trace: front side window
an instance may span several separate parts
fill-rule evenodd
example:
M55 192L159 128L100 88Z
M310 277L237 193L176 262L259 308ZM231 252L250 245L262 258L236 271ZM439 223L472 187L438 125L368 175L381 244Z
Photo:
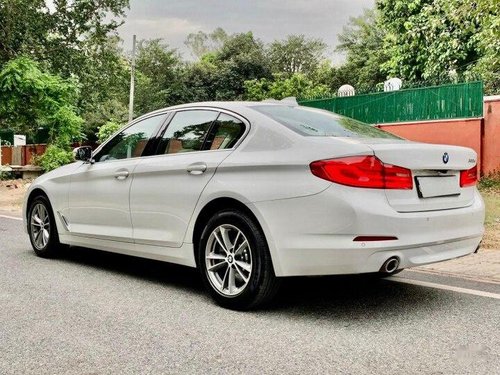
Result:
M138 122L119 133L107 143L104 146L95 157L95 161L99 162L137 157L141 156L150 138L156 134L156 131L161 122L165 119L166 115L161 115L159 116L153 116Z
M350 118L337 115L331 112L300 106L296 106L292 107L283 105L257 105L252 108L300 134L306 136L321 136L342 137L365 138L384 138L401 139L389 133L372 126Z
M158 154L169 154L182 153L202 150L203 145L207 134L212 124L217 117L218 112L206 110L189 110L177 112L169 124L163 136L158 149Z
M207 144L206 148L211 150L222 149L230 149L236 144L243 134L245 130L245 126L243 122L232 116L222 113L221 113L216 121L209 137L207 140Z

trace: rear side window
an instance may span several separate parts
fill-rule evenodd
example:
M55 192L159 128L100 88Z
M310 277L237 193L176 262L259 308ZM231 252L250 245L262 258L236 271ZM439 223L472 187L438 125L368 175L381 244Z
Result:
M214 124L213 128L209 135L205 149L213 150L222 149L228 149L234 147L245 131L245 126L243 122L232 116L222 113L221 113Z
M201 150L210 127L217 117L218 112L205 110L190 110L177 112L169 124L160 142L158 150L158 154L170 154L197 151Z
M251 107L255 110L267 116L298 133L305 136L323 136L342 137L365 138L385 138L400 139L400 138L370 125L347 117L343 117L327 111L299 106L292 107L283 105L260 105Z

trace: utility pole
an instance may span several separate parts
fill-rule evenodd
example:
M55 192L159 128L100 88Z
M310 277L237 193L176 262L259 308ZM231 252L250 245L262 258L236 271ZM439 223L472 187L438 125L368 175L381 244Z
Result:
M136 35L133 35L132 60L131 58L131 77L130 84L129 105L129 122L133 120L133 116L134 110L133 111L134 101L135 77L135 64L136 42Z

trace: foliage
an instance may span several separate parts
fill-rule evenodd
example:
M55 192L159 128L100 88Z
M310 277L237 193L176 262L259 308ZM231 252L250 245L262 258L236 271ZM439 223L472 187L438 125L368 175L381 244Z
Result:
M344 79L343 84L352 84L358 91L373 89L376 85L385 81L387 75L380 68L389 58L387 52L383 47L384 39L386 34L385 29L378 21L379 17L377 10L372 10L366 9L362 15L358 17L351 17L348 23L338 37L339 43L336 50L346 53L346 63L338 69Z
M103 42L101 46L93 48L88 53L87 61L89 64L82 65L77 75L81 94L77 104L80 110L81 115L85 120L85 133L89 139L95 133L98 126L109 120L114 119L121 121L128 119L128 99L130 76L130 64L120 46L121 40L115 36L111 36Z
M274 73L282 73L293 74L298 73L309 74L314 72L323 60L327 46L321 39L309 39L302 35L289 35L286 39L273 41L269 48L269 56L272 67Z
M135 111L140 114L164 107L174 104L173 96L175 92L178 73L180 66L180 58L176 50L171 48L160 39L153 39L139 41L138 47L136 64L137 70L137 87L135 103Z
M213 60L213 64L216 68L215 72L213 89L215 92L215 100L237 100L242 98L244 93L244 82L248 80L272 77L269 62L265 54L263 43L254 37L251 32L232 35L226 41L218 52L214 53Z
M380 23L388 31L384 38L384 48L390 57L382 67L383 71L410 81L425 80L429 82L437 82L462 77L475 72L495 81L487 83L487 90L493 89L498 83L498 61L500 57L499 30L500 25L498 20L500 8L496 0L470 1L472 0L379 0L376 5L380 11ZM496 61L497 65L490 65Z
M50 4L44 0L10 0L0 2L0 64L22 55L27 55L39 61L47 62L50 69L64 76L77 73L81 68L80 64L93 64L88 58L88 53L106 42L109 33L115 31L121 23L113 18L124 16L124 9L128 7L129 0L107 0L95 1L89 0L55 1Z
M85 137L88 141L93 142L97 141L99 128L108 122L115 122L121 124L128 122L128 109L125 103L116 98L109 98L100 103L97 103L93 110L86 113L84 118L85 122Z
M152 110L180 103L216 100L237 100L242 98L245 92L244 81L263 78L272 78L269 62L265 54L263 43L253 37L253 33L241 33L219 38L223 42L217 49L207 53L200 57L199 61L184 64L175 50L171 49L162 40L152 40L145 42L140 46L137 65L137 77L136 114L142 114Z
M192 55L197 58L200 59L205 55L209 53L219 51L222 46L227 40L230 36L221 28L219 27L209 34L202 31L198 31L197 33L190 33L187 37L184 43L191 51Z
M65 148L54 144L48 146L44 154L37 160L37 164L46 172L47 172L74 161L73 153Z
M45 127L49 129L50 141L66 148L73 140L81 138L81 128L83 120L76 114L74 104L78 97L78 91L76 85L69 80L64 80L58 76L43 72L35 62L26 57L19 57L6 64L0 74L0 118L3 124L15 131L33 136L39 127Z
M11 180L15 178L15 176L13 172L9 170L3 170L0 166L0 181Z
M50 71L65 79L71 78L77 82L82 94L75 105L85 119L105 102L112 98L125 102L127 98L129 70L128 63L119 46L120 40L115 34L118 26L122 23L119 19L124 16L124 11L128 6L130 0L74 0L70 1L60 0L50 2L43 0L10 0L0 2L0 67L20 56L26 56L38 62L40 69L45 72ZM88 135L96 128L85 130Z
M100 127L99 126L98 135L98 142L101 143L105 142L108 138L119 130L121 126L120 124L112 121L109 121Z
M498 194L500 191L500 171L496 171L486 176L482 176L479 182L479 188L481 191L485 191L489 190L496 191Z
M472 75L477 74L483 79L485 88L485 93L490 94L496 94L500 93L500 15L498 0L478 0L476 7L468 7L467 2L463 2L461 5L465 12L470 12L471 15L481 27L478 33L473 36L477 44L478 53L481 57L468 70Z
M327 97L332 95L331 91L326 85L320 84L316 84L304 75L299 73L296 73L286 79L286 76L274 75L273 79L269 79L263 78L259 80L251 80L245 81L245 91L246 89L245 99L259 101L266 99L273 99L280 100L287 97L306 98L310 98Z

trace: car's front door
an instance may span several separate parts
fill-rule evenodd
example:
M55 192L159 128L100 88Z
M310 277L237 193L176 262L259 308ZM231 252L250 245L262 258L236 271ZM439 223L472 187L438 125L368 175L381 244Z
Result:
M157 155L142 159L136 167L131 189L130 204L135 241L138 245L143 244L172 247L181 247L190 219L201 193L215 172L216 168L232 151L234 146L244 133L245 125L241 120L227 114L209 110L184 110L176 113L170 122L159 143Z
M74 235L78 235L101 239L129 242L133 242L132 229L129 206L129 194L135 168L152 137L156 136L158 129L167 115L158 115L138 121L117 134L100 149L94 156L94 163L86 163L81 165L71 178L69 194L69 214L67 219L70 232Z

